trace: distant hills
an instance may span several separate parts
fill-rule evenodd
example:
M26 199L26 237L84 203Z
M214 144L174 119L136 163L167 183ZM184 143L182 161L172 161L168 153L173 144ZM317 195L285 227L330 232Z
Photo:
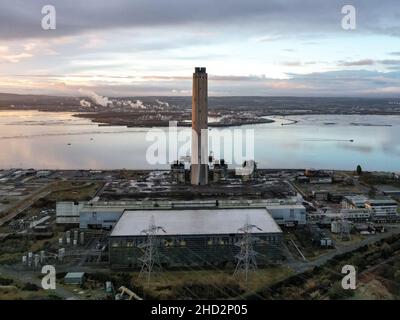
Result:
M45 106L58 107L62 108L64 106L79 106L80 99L76 97L64 97L44 95L25 95L4 93L0 93L0 107L10 107L14 104L14 107L36 107Z
M209 109L212 111L222 111L226 112L237 111L248 111L260 115L276 115L329 114L400 114L400 99L376 98L355 98L291 97L265 97L243 96L234 96L230 97L209 97ZM41 95L24 95L4 93L0 93L0 109L32 109L46 111L94 111L80 106L81 99L92 100L87 97L76 97ZM133 101L139 100L145 105L155 105L162 101L164 111L171 108L176 109L187 109L191 107L191 96L181 97L183 96L175 97L165 96L163 97L132 97L110 98L110 100L116 102L123 99L129 99ZM97 109L96 112L110 110L116 111L113 106ZM96 105L93 101L92 104Z

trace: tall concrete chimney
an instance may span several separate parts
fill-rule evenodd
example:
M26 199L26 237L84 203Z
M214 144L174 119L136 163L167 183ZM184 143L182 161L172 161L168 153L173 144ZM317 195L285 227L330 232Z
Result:
M208 184L208 82L206 68L202 67L196 67L193 76L192 103L192 132L191 177L191 185L204 185Z

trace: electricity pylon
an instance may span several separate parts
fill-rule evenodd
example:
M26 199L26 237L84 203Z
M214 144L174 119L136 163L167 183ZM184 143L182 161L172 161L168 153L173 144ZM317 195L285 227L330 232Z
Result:
M257 265L255 257L257 254L257 252L253 250L253 242L257 241L252 235L252 229L263 230L255 225L249 223L249 218L247 217L246 224L242 227L238 229L238 233L242 233L242 237L235 245L239 247L241 251L235 256L238 260L234 273L234 277L240 273L244 273L246 285L248 281L248 275L249 271L253 271L257 269Z
M147 235L147 239L145 243L139 244L138 248L140 248L144 251L144 255L139 259L142 263L141 272L140 270L139 278L145 275L147 276L147 286L149 286L151 275L154 269L154 265L158 265L160 268L158 249L159 242L157 238L157 234L159 230L166 232L161 226L156 226L154 216L151 216L149 225L148 229L143 230L140 232Z
M342 241L349 241L351 240L350 229L351 227L349 221L342 215L340 225L340 237Z

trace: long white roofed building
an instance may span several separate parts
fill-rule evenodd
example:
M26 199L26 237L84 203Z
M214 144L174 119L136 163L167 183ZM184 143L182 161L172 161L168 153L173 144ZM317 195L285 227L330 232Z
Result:
M143 231L148 228L153 220L154 225L163 228L156 235L160 264L166 267L199 266L224 266L229 263L234 264L240 249L236 244L244 236L238 230L248 223L258 226L252 229L253 248L257 253L257 263L261 265L281 259L281 253L282 231L266 209L262 208L248 209L184 209L162 210L126 210L115 226L109 239L110 266L116 268L139 268L141 264L140 258L143 254L141 247L147 240L147 235Z

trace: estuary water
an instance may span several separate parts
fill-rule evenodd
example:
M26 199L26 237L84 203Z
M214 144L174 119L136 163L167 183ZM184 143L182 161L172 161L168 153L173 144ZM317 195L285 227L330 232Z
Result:
M267 117L274 119L274 123L251 125L228 129L239 130L254 129L254 156L259 168L294 168L353 169L359 164L366 170L391 171L400 171L400 116L322 115L309 115L305 116ZM99 126L89 120L73 117L71 113L59 113L32 111L0 111L0 168L73 169L161 169L168 168L167 164L151 164L146 157L146 153L153 142L148 139L148 128L129 128L113 126ZM183 131L190 135L190 128L178 128ZM220 128L212 128L209 133L213 135ZM189 152L180 152L178 156L186 156ZM167 128L160 128L157 130L167 130ZM236 139L233 144L238 144Z

